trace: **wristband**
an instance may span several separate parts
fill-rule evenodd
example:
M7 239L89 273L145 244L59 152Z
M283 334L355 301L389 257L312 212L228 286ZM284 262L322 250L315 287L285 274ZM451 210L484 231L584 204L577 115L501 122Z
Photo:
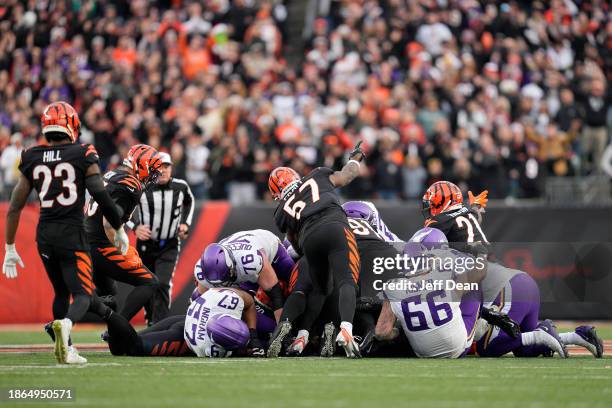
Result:
M353 162L357 164L358 166L359 168L360 166L360 162L358 162L358 161L354 159L350 159L347 164Z

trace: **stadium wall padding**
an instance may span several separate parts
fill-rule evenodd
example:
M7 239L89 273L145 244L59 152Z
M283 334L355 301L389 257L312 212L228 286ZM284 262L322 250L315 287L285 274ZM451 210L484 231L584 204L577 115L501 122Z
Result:
M538 282L542 295L541 317L573 319L612 319L612 225L612 208L567 208L553 209L541 206L511 207L492 203L485 216L483 228L489 240L495 242L494 251L500 262L527 272ZM182 252L174 276L172 297L173 301L172 314L183 314L193 288L192 268L207 244L238 230L261 228L278 232L274 226L272 205L264 204L232 208L227 202L206 202L197 206L189 239L182 246ZM45 322L51 320L52 289L36 249L35 235L38 212L37 206L29 205L23 211L18 232L17 248L26 266L13 281L1 275L0 296L2 303L0 310L0 323L24 323ZM382 203L379 207L386 224L403 239L408 239L424 222L417 205ZM5 202L0 207L0 225L3 232L8 206ZM119 284L119 301L124 298L131 287ZM4 232L0 244L4 253ZM142 313L134 321L142 323Z

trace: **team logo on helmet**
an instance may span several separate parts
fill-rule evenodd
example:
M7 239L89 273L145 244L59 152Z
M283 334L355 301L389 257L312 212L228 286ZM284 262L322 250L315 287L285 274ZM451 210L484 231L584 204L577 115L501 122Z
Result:
M132 147L129 151L123 164L132 169L136 176L146 187L156 183L161 173L162 161L159 152L151 146L144 144L139 144Z
M275 200L280 199L284 190L290 185L300 180L299 174L294 170L288 167L276 167L270 174L268 182L268 186L270 191L272 195Z
M424 194L422 199L423 207L423 215L427 218L434 216L449 210L454 209L456 205L463 203L463 197L459 187L452 183L447 181L440 181L431 185Z
M72 142L76 141L80 133L81 123L76 110L69 104L61 101L52 103L45 108L41 116L41 123L42 133L45 135L49 133L62 133L68 136Z

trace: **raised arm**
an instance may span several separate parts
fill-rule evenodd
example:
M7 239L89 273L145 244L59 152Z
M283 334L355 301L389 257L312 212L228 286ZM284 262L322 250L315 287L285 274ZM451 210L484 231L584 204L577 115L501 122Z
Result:
M333 185L338 188L348 185L351 182L359 175L360 169L360 162L366 157L360 147L362 142L360 141L355 147L349 156L349 160L343 167L340 171L337 171L330 175L330 180Z

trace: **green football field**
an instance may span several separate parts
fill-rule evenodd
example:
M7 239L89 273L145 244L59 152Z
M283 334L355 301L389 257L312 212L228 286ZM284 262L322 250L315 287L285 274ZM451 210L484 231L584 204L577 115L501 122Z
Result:
M51 353L4 353L0 354L0 388L72 388L76 401L58 405L101 407L247 407L358 407L378 408L401 406L428 407L612 407L612 356L597 360L587 356L575 356L567 360L556 358L520 359L516 358L484 359L470 357L459 360L373 359L354 360L309 358L253 359L141 358L113 357L107 352L84 352L90 363L81 367L56 365ZM0 332L0 345L33 344L48 344L48 339L41 332ZM99 330L75 332L74 343L99 343ZM0 406L41 407L41 403L9 403L0 400ZM612 339L612 329L605 328L598 330L605 339Z

